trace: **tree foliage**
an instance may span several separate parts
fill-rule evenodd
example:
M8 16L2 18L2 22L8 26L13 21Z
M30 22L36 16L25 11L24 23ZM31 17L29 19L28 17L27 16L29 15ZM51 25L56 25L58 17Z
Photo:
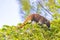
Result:
M26 24L23 28L17 28L16 26L12 26L4 25L3 28L0 29L0 40L60 40L60 19L60 15L59 17L60 14L57 14L56 16L56 14L52 16L57 17L58 15L59 18L55 18L55 19L51 21L50 30L49 30L47 26L43 25L44 26L41 26L36 23L32 24L33 23L28 24L30 23ZM22 25L20 24L22 23L18 24L18 25Z
M36 23L32 24L33 23L27 24L22 28L18 28L15 26L4 25L0 30L0 40L60 40L60 15L56 10L60 8L60 6L58 5L57 6L54 0L48 0L47 6L48 6L50 11L53 12L53 20L51 20L50 26L50 30L48 30L47 26L43 25L44 26L41 26ZM28 13L29 10L30 12L30 5L28 1L30 0L21 0L21 2L23 6L22 5L23 9L24 10ZM60 1L58 0L57 0L58 4L59 4L60 4ZM18 24L20 27L21 24L22 23ZM27 5L27 6L26 7L26 5ZM39 5L39 7L40 7L40 6Z

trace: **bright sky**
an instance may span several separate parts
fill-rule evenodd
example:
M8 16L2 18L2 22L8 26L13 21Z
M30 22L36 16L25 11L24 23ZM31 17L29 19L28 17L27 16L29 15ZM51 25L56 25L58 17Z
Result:
M5 25L17 25L15 24L19 23L19 6L17 1L15 0L0 0L0 29L3 25L7 24Z

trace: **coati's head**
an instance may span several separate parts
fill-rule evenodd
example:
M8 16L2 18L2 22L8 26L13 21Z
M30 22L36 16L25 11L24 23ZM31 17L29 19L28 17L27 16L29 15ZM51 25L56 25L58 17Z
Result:
M50 25L50 21L46 19L41 20L40 18L39 23L39 25L47 24L46 25L49 29Z
M49 29L50 25L50 21L49 20L45 20L45 23L48 27Z

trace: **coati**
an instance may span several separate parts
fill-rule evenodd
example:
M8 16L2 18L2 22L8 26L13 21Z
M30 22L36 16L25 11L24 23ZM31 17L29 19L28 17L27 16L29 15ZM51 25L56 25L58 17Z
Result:
M45 24L46 24L49 29L50 25L50 21L48 20L44 17L38 14L32 14L28 16L23 23L23 25L22 23L20 27L22 27L20 28L24 27L25 24L30 21L30 22L35 21L37 23L42 24L40 25Z

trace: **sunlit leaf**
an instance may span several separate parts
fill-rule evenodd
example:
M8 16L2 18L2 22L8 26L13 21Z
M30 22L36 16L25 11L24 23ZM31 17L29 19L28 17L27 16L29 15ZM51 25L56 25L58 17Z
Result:
M30 5L29 0L20 0L22 5L23 10L27 12L28 14L30 10Z

